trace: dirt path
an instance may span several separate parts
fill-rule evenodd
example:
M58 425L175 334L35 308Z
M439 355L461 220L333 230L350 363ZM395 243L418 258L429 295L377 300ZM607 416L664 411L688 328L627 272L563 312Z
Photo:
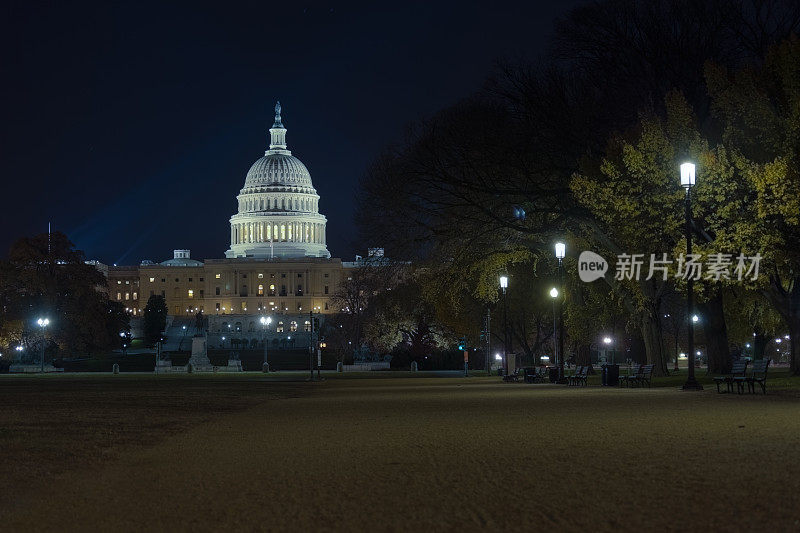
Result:
M4 521L13 530L177 530L262 529L296 531L321 530L601 530L795 530L800 529L800 406L795 400L717 395L709 391L690 395L672 390L610 390L514 385L449 379L445 380L357 380L320 383L301 397L268 400L246 411L220 415L147 448L134 449L95 468L61 474L42 487L26 487L20 505ZM732 515L740 521L737 527L724 526Z

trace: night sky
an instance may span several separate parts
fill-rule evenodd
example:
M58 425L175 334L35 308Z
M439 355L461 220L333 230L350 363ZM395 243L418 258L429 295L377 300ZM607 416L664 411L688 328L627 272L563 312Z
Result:
M538 56L543 51L554 20L579 2L394 3L390 5L280 2L185 4L26 2L3 3L0 27L2 46L2 155L0 165L4 195L0 252L4 255L15 238L45 231L49 220L90 257L107 263L135 264L144 259L160 261L171 257L173 248L190 248L194 258L221 258L229 244L229 218L236 210L235 200L249 167L267 148L275 100L281 101L289 149L307 165L320 198L320 211L328 217L328 247L334 257L350 258L357 252L352 217L357 182L375 156L386 146L402 139L406 126L478 90L496 59Z

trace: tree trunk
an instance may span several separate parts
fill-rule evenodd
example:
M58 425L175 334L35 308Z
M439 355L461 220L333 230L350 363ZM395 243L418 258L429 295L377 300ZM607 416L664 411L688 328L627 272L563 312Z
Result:
M659 376L668 375L667 363L664 352L661 324L657 314L651 313L646 313L641 329L643 339L646 353L647 363L654 365L653 374Z
M590 354L591 352L589 344L580 344L577 350L575 364L583 366L590 364Z
M765 295L783 319L789 331L790 339L790 370L793 375L800 375L800 276L796 276L789 280L788 288L784 288L782 282L777 276L773 276L770 281L770 286Z
M717 289L709 300L697 306L700 313L706 346L708 366L708 373L729 373L731 369L731 360L726 325L723 308L723 299L721 290Z

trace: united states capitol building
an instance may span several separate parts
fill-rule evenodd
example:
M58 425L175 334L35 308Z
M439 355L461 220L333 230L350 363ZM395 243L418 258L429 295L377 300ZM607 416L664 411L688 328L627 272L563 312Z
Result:
M198 260L191 257L190 250L174 250L172 258L158 263L144 261L138 266L108 266L107 278L110 299L121 302L134 317L141 315L151 295L162 295L165 299L171 323L177 318L185 323L200 311L208 318L209 344L229 331L266 333L276 337L289 337L292 332L310 331L310 313L325 315L336 312L329 300L350 270L358 267L359 262L346 262L332 257L326 246L326 217L319 212L319 198L305 165L289 151L278 102L274 122L269 130L270 144L264 155L252 164L237 197L237 212L230 217L230 245L223 258ZM266 332L259 319L268 316L271 320ZM382 250L374 249L370 254L382 256Z

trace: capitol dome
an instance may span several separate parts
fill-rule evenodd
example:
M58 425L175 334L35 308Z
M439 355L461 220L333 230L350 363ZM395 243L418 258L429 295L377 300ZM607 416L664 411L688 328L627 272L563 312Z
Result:
M244 185L238 196L238 212L231 217L231 247L226 253L227 258L246 257L265 258L330 257L326 244L326 217L318 212L319 196L313 186L307 167L286 148L286 129L282 124L280 102L275 107L275 121L270 129L270 145L264 156L257 160L250 168L246 176Z

